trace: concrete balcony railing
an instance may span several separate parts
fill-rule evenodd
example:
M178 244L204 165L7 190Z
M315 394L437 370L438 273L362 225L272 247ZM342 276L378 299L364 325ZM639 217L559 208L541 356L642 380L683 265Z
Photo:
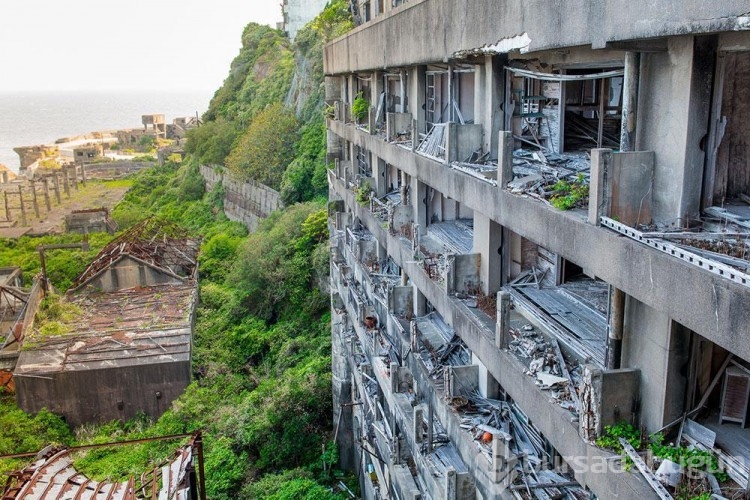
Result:
M406 272L412 282L459 335L473 353L480 359L494 378L526 414L538 416L535 425L539 430L568 462L574 464L575 477L582 485L590 487L601 498L613 497L624 492L637 497L650 498L652 494L650 486L639 476L632 474L603 474L601 467L597 470L592 464L612 464L613 455L589 444L579 437L578 422L571 419L570 412L556 405L550 406L548 396L537 386L532 378L520 375L528 368L511 354L498 348L495 341L496 333L461 301L449 296L443 287L431 280L421 266L412 260L411 248L401 238L391 235L367 209L356 204L339 179L331 178L331 187L346 200L347 206L352 207L354 214L373 234L380 244L386 247L388 255Z
M639 301L667 315L687 328L746 359L750 358L750 343L738 341L750 335L750 296L745 287L717 274L713 274L658 250L604 228L588 223L588 214L563 212L546 206L534 199L515 195L490 183L456 170L440 168L440 163L337 123L331 123L330 132L347 141L354 141L384 161L399 168L402 172L437 190L447 197L458 199L469 208L479 212L511 231L573 262L585 262L589 272ZM500 179L508 178L507 165L501 162L498 168ZM500 153L513 144L504 142L500 133ZM705 297L716 297L716 301L706 301ZM649 266L640 265L649 261Z

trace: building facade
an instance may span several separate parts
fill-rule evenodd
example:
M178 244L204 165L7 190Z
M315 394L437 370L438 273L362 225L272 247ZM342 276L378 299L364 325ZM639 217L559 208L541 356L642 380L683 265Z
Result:
M595 445L608 426L630 424L646 435L661 433L709 451L739 488L748 488L750 434L747 430L750 354L750 251L750 159L745 125L750 117L750 1L692 2L634 0L624 9L620 2L558 2L413 0L384 9L357 1L363 24L327 45L325 55L330 200L334 419L343 466L359 471L364 498L528 498L532 491L604 498L666 498L670 493L649 472L623 472L618 455ZM355 116L364 101L370 111Z
M284 0L282 4L283 21L281 29L286 33L290 40L294 40L298 31L319 14L326 5L327 0Z

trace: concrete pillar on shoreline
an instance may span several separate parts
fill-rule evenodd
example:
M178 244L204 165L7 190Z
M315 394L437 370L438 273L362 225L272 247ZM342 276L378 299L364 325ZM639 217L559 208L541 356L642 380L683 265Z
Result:
M60 205L61 203L60 189L59 182L59 176L57 172L54 173L53 182L53 187L57 204Z
M48 178L45 177L43 180L43 186L45 202L46 208L48 213L51 212L51 206L50 195L49 191Z
M64 168L63 171L64 191L67 198L70 198L69 173L67 168Z
M26 210L24 202L22 185L19 185L19 198L20 202L21 218L21 225L26 227L27 223Z
M32 195L32 202L35 215L38 220L40 217L40 213L37 196L36 189L36 184L34 180L30 181L31 185Z

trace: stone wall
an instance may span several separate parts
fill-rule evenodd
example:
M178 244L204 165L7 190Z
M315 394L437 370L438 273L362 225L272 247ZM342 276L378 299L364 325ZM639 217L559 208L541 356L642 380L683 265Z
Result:
M200 172L206 182L206 189L210 191L218 184L222 184L224 188L224 212L230 220L241 222L247 227L249 231L254 231L258 226L261 220L267 217L272 212L279 209L283 206L278 192L262 184L251 181L238 181L218 170L208 166L200 166Z

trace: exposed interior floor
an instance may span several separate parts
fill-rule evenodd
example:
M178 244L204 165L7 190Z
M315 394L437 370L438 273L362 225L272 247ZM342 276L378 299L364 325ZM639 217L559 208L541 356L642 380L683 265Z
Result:
M469 219L458 219L460 220L432 223L427 228L427 238L423 238L422 243L431 253L441 254L446 253L463 254L467 254L471 253L473 245L473 221Z
M716 432L716 446L725 451L726 453L746 462L745 466L750 469L750 463L746 463L750 456L750 428L742 428L739 423L729 422L719 423L719 416L718 411L714 411L709 415L697 421L702 425Z
M573 286L575 287L539 288L532 286L517 287L513 289L515 294L531 304L536 313L546 315L559 327L555 333L559 341L565 344L581 358L588 359L603 366L605 358L607 325L606 314L601 311L601 293L600 286L591 286L592 290L585 286ZM595 299L594 306L589 302L590 298Z

